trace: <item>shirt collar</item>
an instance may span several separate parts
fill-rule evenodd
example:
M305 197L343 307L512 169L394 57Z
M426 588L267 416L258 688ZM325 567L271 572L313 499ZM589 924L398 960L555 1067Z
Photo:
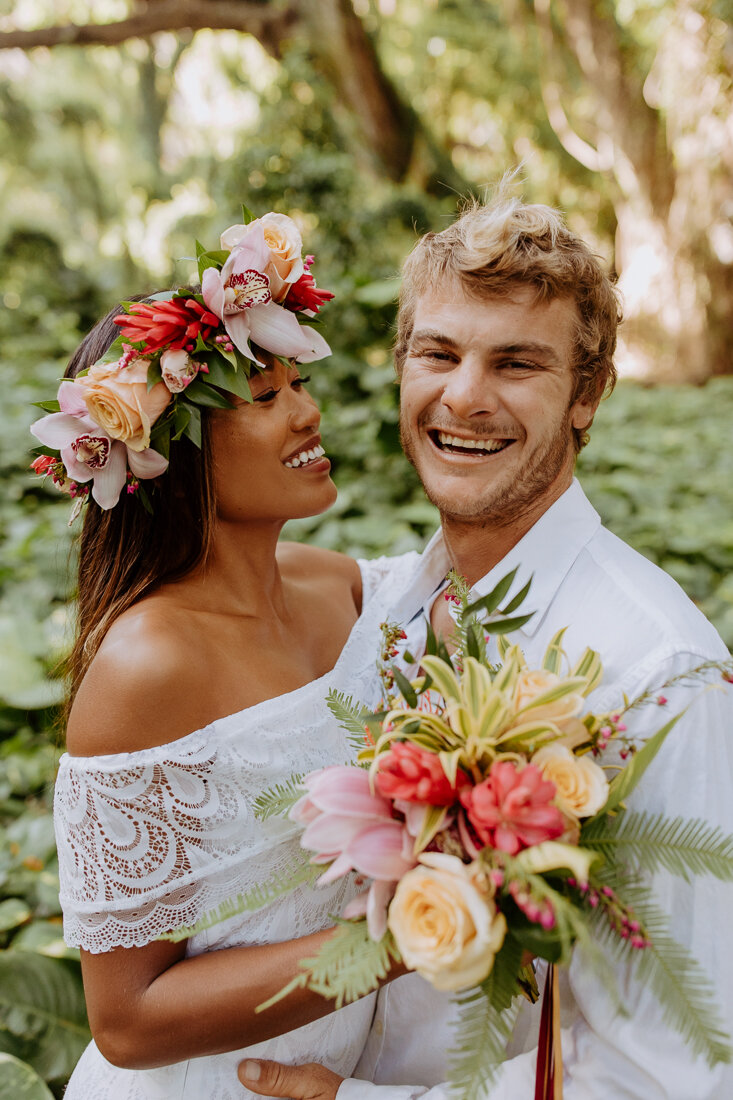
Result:
M531 637L537 631L551 602L565 577L582 550L600 526L600 517L585 495L578 481L574 478L572 483L500 562L474 585L472 591L476 599L486 594L507 574L517 566L517 575L503 603L507 604L532 576L532 585L526 600L516 613L535 612L520 632ZM390 617L399 622L407 622L419 611L451 566L442 533L439 529L428 544L421 558L421 563L413 582L390 611Z

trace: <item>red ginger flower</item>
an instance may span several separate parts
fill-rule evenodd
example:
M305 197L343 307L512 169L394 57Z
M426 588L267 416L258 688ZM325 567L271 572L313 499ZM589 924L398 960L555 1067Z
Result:
M204 341L221 325L219 318L194 299L177 298L166 301L147 303L135 303L128 314L120 314L113 320L120 328L122 336L134 342L144 342L147 352L154 352L167 347L176 350L183 348L188 342L195 342L199 333Z
M334 297L333 293L317 288L314 277L306 271L296 282L291 285L286 298L281 304L290 311L310 310L317 314L321 306Z
M421 748L411 742L397 742L380 759L375 785L380 794L389 799L399 799L412 802L426 803L435 806L447 806L456 801L460 787L469 780L462 772L458 773L456 786L452 786L437 755Z
M552 804L556 791L555 784L544 779L538 767L530 764L520 768L512 761L495 761L492 765L488 777L474 787L464 788L460 794L460 800L477 835L484 844L514 855L520 850L561 836L566 825L558 807Z
M41 454L29 464L37 475L44 476L51 472L54 467L59 463L59 459L53 456L46 454Z

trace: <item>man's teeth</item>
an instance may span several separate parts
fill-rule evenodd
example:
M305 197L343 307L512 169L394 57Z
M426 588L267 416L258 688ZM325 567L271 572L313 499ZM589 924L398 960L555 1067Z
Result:
M490 453L501 449L507 445L508 440L478 439L469 439L450 435L444 432L438 432L438 438L441 445L455 447L465 450L475 450Z
M320 445L309 450L305 450L288 460L283 464L288 468L295 468L306 465L311 462L321 457L325 454L324 448Z

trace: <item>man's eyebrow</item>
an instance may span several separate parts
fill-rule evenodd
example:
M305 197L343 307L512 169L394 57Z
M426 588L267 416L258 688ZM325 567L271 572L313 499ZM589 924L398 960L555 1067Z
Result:
M500 355L511 356L520 356L524 354L530 354L538 355L554 363L559 364L560 360L558 356L557 349L551 345L536 341L522 341L522 342L493 345L491 348L492 353Z
M440 343L452 347L458 346L452 338L438 330L426 329L416 331L412 331L410 338L409 343L434 342Z

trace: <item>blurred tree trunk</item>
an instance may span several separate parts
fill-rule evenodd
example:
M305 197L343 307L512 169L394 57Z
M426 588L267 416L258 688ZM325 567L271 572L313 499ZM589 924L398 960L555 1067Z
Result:
M455 166L446 150L436 141L429 128L402 95L382 66L375 43L354 9L352 0L300 0L296 6L300 22L291 24L277 42L269 43L279 54L294 27L305 32L313 62L335 89L334 110L358 157L368 162L372 168L397 183L409 181L429 193L444 194L450 189L466 195L471 187Z
M606 175L612 182L617 223L616 261L626 320L622 330L622 363L628 372L656 380L699 382L712 375L733 372L729 333L733 309L733 231L729 222L733 201L733 156L730 79L724 51L731 49L727 28L710 14L705 18L695 0L678 0L649 72L643 70L635 43L617 22L611 0L564 0L562 11L551 21L550 0L533 0L543 47L543 93L550 123L567 151L583 164ZM593 98L594 120L592 128L585 119L586 141L565 114L558 62L562 49L572 55Z

